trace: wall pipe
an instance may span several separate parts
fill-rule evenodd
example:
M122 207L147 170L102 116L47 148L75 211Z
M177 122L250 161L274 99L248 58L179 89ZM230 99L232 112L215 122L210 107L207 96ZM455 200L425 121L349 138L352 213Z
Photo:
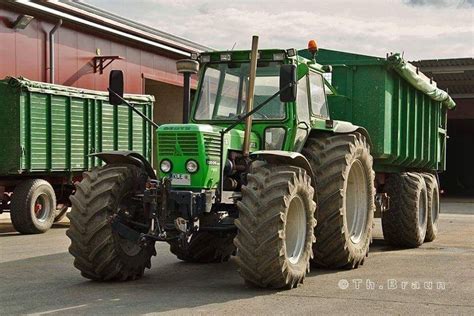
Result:
M54 40L54 35L58 29L59 29L63 22L63 21L61 18L49 33L49 61L50 83L54 84L55 82L54 78L55 66L55 60L54 47L55 49Z

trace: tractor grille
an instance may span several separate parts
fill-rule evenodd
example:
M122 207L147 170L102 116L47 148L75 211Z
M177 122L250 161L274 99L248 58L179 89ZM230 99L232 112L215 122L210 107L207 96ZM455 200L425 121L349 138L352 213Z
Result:
M219 157L220 155L220 136L206 133L204 135L204 141L206 153L206 155L210 157L210 156Z
M198 137L198 133L163 133L158 135L158 151L161 156L196 156L199 154Z

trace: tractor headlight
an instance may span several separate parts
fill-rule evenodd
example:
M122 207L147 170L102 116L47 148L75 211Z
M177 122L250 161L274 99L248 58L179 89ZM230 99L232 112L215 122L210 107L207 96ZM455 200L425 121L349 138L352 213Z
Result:
M160 170L165 173L167 173L171 171L172 169L172 165L171 161L165 159L161 161L160 166Z
M194 160L188 160L186 163L186 169L189 173L193 173L197 172L199 167L198 163Z

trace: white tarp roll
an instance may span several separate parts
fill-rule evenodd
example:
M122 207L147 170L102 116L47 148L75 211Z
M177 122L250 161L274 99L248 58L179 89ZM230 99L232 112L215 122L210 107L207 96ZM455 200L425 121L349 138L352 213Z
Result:
M391 65L397 73L398 73L416 88L429 96L433 100L442 102L443 106L445 106L449 109L455 109L456 104L446 91L437 88L434 84L430 83L429 79L427 80L426 76L422 76L418 74L415 67L406 61L398 54L393 54L388 57L387 60Z

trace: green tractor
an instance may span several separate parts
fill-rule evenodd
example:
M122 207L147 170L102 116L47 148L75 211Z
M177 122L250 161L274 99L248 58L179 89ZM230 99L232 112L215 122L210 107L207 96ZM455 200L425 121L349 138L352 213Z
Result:
M171 252L184 261L206 263L227 261L234 255L241 275L247 283L260 287L292 288L302 283L311 266L330 268L356 268L364 263L371 242L376 200L383 210L387 203L386 194L376 195L371 143L367 129L348 122L331 119L326 95L337 93L325 78L332 68L315 62L315 46L310 47L311 58L302 58L295 49L281 50L271 49L257 50L258 38L254 38L251 51L230 51L202 53L185 62L191 73L200 65L198 89L190 111L185 107L185 123L156 126L157 155L160 169L156 173L144 157L132 152L111 152L94 154L104 161L105 165L87 172L72 198L71 226L67 233L71 240L70 252L75 258L74 264L84 277L95 280L127 280L141 278L155 252L155 241L168 242ZM122 104L123 78L120 72L112 71L109 91L111 104ZM423 200L424 216L428 216L426 190ZM185 91L189 95L189 73Z

